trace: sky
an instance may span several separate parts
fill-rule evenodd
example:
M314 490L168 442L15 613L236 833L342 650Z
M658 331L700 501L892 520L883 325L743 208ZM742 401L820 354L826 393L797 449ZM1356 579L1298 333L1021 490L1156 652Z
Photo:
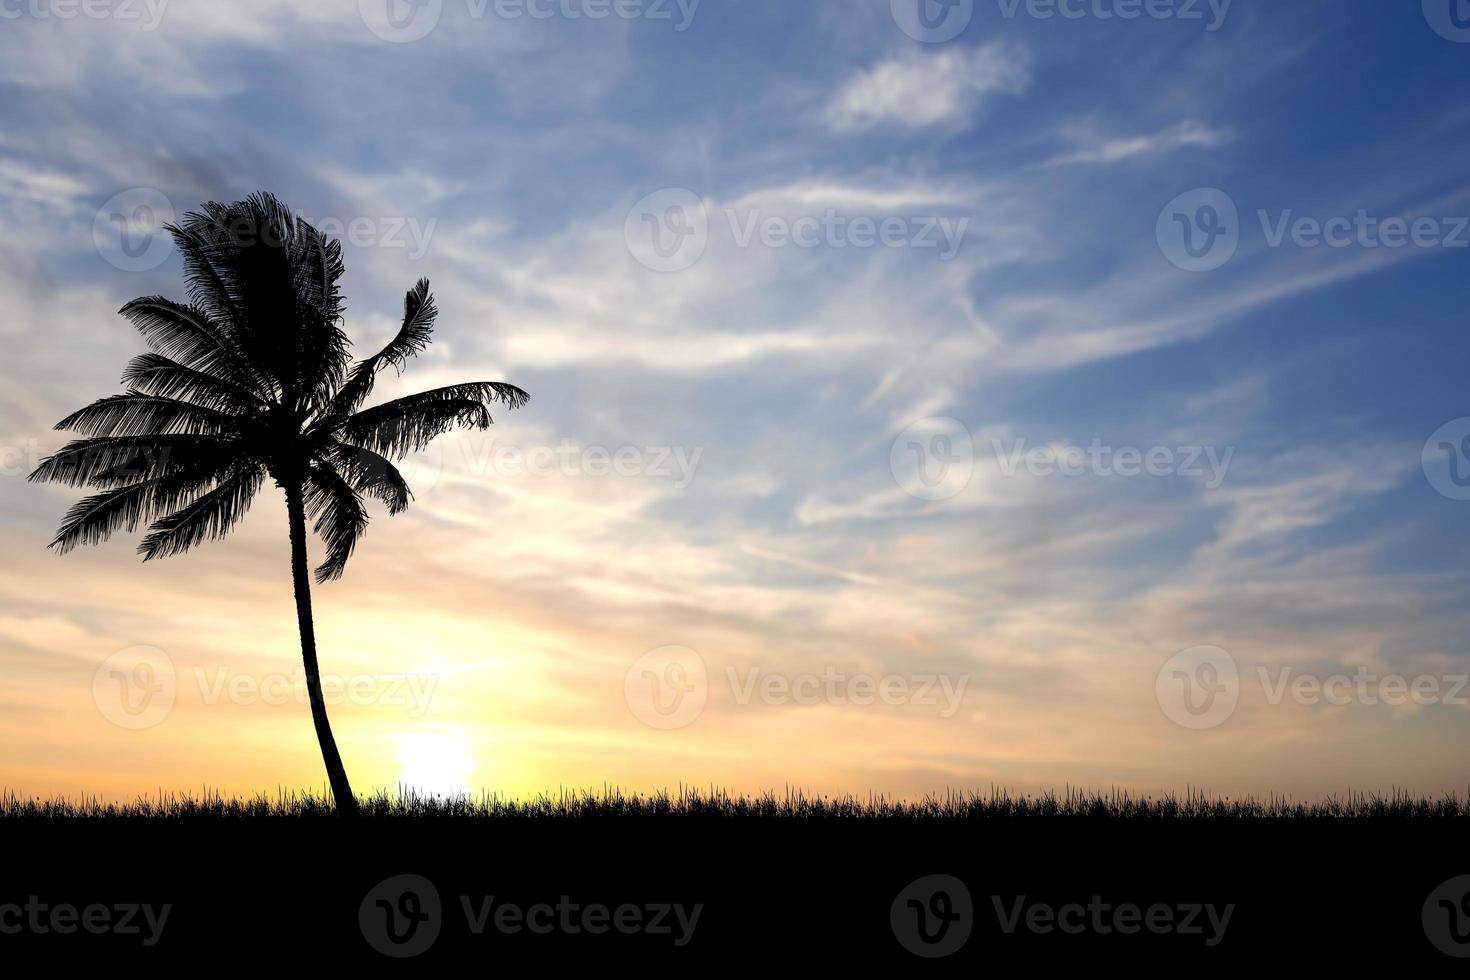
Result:
M345 245L348 332L365 357L394 335L407 289L429 276L441 311L433 346L380 396L467 380L510 380L533 396L489 431L447 436L404 465L417 499L404 516L378 514L342 581L315 590L317 632L337 741L356 788L531 794L607 787L915 796L956 790L1089 788L1317 797L1354 791L1464 792L1470 721L1470 583L1463 544L1470 529L1470 276L1470 14L1462 0L1380 3L1165 0L420 0L0 0L0 673L0 786L21 794L270 793L325 784L302 686L283 503L265 493L232 538L162 562L138 563L133 534L59 558L45 547L76 490L27 483L25 473L68 438L54 421L107 394L144 341L114 311L141 294L183 295L182 266L161 225L202 204L270 190Z

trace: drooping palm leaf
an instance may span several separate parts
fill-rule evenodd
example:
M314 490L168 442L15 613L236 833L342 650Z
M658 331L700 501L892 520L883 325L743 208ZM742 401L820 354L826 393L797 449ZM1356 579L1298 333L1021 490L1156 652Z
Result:
M330 467L315 465L309 470L305 490L305 505L307 514L315 519L314 530L326 546L325 560L316 569L316 580L321 584L341 577L359 539L366 530L369 520L361 495Z
M401 328L393 340L377 354L355 365L345 384L333 399L327 413L331 417L346 417L357 411L372 390L378 373L391 365L402 372L409 358L421 352L428 346L438 311L429 289L430 285L428 279L421 279L405 298L405 312Z
M192 498L208 489L222 474L218 466L198 465L147 477L85 498L73 506L65 516L50 546L65 554L80 544L99 544L117 530L135 531L140 523L154 521L189 502Z
M482 382L457 385L426 391L384 403L356 413L342 424L340 431L343 441L366 447L391 458L400 458L408 453L422 450L434 438L458 426L484 430L494 424L488 405L498 402L510 409L520 408L530 398L524 391L510 384Z
M44 459L29 477L30 482L53 482L75 487L117 487L148 477L162 475L178 469L224 460L236 455L235 447L212 436L194 435L103 437L74 440Z
M137 550L145 561L180 554L204 541L221 539L242 519L265 477L264 469L255 467L239 471L221 481L216 487L175 512L154 522Z
M132 436L186 434L223 434L233 430L237 424L228 413L178 400L131 390L123 394L106 397L70 415L56 425L57 430L71 429L91 436Z
M168 398L176 398L204 407L228 412L245 413L265 408L267 404L258 394L245 387L207 373L187 367L156 353L145 353L134 358L129 362L122 376L123 384L146 393Z
M318 456L321 461L335 469L352 488L362 494L374 497L386 505L391 515L397 515L407 508L412 498L411 490L398 468L386 458L366 448L335 443Z

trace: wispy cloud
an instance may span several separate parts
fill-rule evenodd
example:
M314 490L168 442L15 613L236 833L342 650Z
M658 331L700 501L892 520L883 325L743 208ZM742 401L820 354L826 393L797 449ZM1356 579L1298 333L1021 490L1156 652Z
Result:
M961 125L977 113L987 99L999 95L1015 95L1024 92L1030 80L1030 59L1024 50L1012 44L996 42L975 49L951 48L932 54L910 54L880 63L845 83L826 109L827 124L837 131L861 130L881 126L915 129L939 125Z
M1056 166L1074 164L1112 164L1143 157L1154 157L1182 149L1211 149L1225 145L1237 137L1232 130L1214 128L1189 120L1145 136L1079 139L1080 147L1051 159L1049 165Z

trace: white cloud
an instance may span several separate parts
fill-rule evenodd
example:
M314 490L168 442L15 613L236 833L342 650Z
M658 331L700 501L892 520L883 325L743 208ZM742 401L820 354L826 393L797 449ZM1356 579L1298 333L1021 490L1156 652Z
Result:
M1187 121L1148 135L1080 140L1083 144L1079 149L1054 158L1049 165L1084 164L1110 164L1141 157L1157 156L1185 148L1210 149L1227 144L1236 138L1231 130L1213 128L1198 122Z
M977 111L987 97L997 94L1018 94L1026 89L1030 80L1029 58L1022 49L997 42L973 49L951 48L935 54L908 55L881 63L845 84L826 110L827 124L836 131L859 130L881 125L915 128L961 123Z

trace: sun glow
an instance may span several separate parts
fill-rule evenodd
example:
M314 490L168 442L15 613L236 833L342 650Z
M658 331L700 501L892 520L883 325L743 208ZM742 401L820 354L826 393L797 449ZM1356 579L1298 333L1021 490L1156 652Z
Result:
M404 789L426 794L443 795L465 794L471 791L471 776L477 766L466 748L466 742L462 734L405 735L398 738L399 782Z

